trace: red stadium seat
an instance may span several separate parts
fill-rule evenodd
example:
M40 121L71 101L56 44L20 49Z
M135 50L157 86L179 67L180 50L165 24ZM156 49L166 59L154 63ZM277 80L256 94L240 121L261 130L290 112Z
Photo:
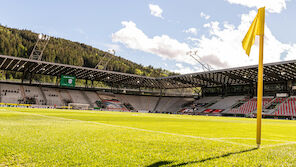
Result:
M202 112L204 113L210 113L214 110L212 109L207 109Z
M250 113L255 110L256 110L257 106L257 98L253 98L249 100L239 107L234 109L231 109L230 111L231 113L246 114ZM262 99L263 103L263 106L270 102L273 99L271 98L264 98Z
M276 116L296 116L296 98L294 97L292 97L288 99L278 106L277 111L275 113Z
M223 109L216 109L211 112L213 113L219 113L223 111Z

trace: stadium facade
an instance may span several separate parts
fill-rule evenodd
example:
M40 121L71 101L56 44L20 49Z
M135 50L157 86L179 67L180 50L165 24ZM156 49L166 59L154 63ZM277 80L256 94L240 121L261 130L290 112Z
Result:
M0 84L1 96L1 105L6 106L40 107L53 108L64 108L69 106L69 104L75 104L71 107L82 107L76 104L88 104L90 108L100 108L110 110L153 112L169 113L192 114L222 115L229 116L247 116L252 117L256 115L257 97L256 99L257 66L248 66L188 74L156 78L123 73L76 66L9 56L0 55L0 70L22 73L22 78L21 82L7 82L2 81ZM263 116L275 118L296 118L296 97L294 97L296 89L296 60L274 63L264 64L264 81ZM60 87L59 85L41 84L35 84L31 82L34 75L42 75L55 76L61 80L61 76L70 76L90 82L99 81L112 85L111 89L106 88L82 87ZM176 90L186 88L194 88L201 87L201 94L197 95L193 94L168 94L166 90ZM142 91L146 88L157 91ZM29 80L29 83L24 82L25 78Z

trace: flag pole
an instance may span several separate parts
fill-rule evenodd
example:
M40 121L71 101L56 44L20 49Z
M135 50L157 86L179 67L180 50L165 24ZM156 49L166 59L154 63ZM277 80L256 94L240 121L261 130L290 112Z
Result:
M261 142L261 132L262 112L262 106L263 86L263 54L264 34L265 14L265 7L263 7L258 9L258 12L249 29L242 42L243 49L245 50L247 55L249 56L251 48L251 47L254 43L256 34L257 36L258 34L260 38L259 53L258 74L258 81L257 79L258 84L257 89L257 131L256 138L257 148L260 148Z
M262 34L261 36L260 34L260 38L259 55L258 73L258 79L257 96L257 134L256 138L257 144L257 148L260 148L261 142L261 131L262 113L262 104L263 86L263 48L264 34Z

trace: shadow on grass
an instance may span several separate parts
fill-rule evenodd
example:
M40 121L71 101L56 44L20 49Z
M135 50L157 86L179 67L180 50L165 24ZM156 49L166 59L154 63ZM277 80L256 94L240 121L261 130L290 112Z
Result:
M173 161L159 161L157 162L156 162L152 164L147 166L148 167L159 167L165 165L171 164Z
M256 150L259 148L253 148L251 149L236 152L232 152L225 154L219 156L211 157L197 161L193 161L185 162L170 166L171 167L176 167L188 165L190 164L201 163L208 161L209 161L221 158L227 157L232 155L244 153ZM173 161L161 161L154 163L146 167L159 167L163 165L167 165L173 163Z

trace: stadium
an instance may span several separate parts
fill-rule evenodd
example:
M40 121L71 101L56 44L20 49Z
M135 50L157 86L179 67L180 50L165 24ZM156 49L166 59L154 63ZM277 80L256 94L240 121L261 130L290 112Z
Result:
M258 157L259 151L265 156L271 156L285 147L294 153L295 145L295 122L287 122L287 119L296 119L296 97L294 92L296 61L281 62L264 65L264 79L263 118L285 119L283 122L264 120L263 143L262 150L255 152L254 141L255 129L254 122L251 118L256 117L257 107L256 86L257 66L250 66L157 78L129 74L110 71L49 62L3 55L0 55L0 70L21 73L25 76L29 75L28 80L14 81L1 81L0 85L1 95L1 110L2 126L8 127L3 129L1 145L5 147L1 161L8 166L20 164L26 166L45 165L77 165L82 164L103 166L108 165L114 166L118 165L169 166L197 165L214 166L221 162L226 166L236 161L238 165L247 166L254 163L254 161L238 161L240 157L251 158ZM83 148L75 146L76 142L93 140L93 136L80 127L96 130L98 129L84 126L94 126L90 124L102 126L110 130L108 133L104 132L103 138L94 145L87 143L81 144L88 149L93 149L102 141L100 148L105 148L104 156L111 154L115 159L108 157L101 162L100 152L93 155L100 161L89 161L85 154L74 153L51 142L42 142L41 136L47 138L56 137L49 140L65 140L61 144L75 144L69 147L76 151L89 152ZM211 150L210 158L195 161L186 156L178 157L174 153L183 154L190 144L199 144L196 149L201 151L191 151L188 155L196 155L203 156L206 150ZM35 83L30 80L30 75L42 75L57 76L59 80L58 84ZM149 147L141 146L135 154L132 163L128 152L135 150L134 146L124 146L117 143L130 141L137 143L139 136ZM75 79L81 79L89 83L97 81L102 81L116 86L109 88L97 88L87 84L83 86L75 86ZM10 137L17 136L29 130L33 132L32 136L25 135L23 139L11 141ZM22 151L26 150L32 153L18 153L12 157L7 155L15 146ZM257 159L257 165L261 163L276 166L277 161L276 157L271 162L269 158L264 161ZM169 149L170 158L150 156L156 152L166 155L162 150ZM150 147L151 143L158 143L163 140L172 142L175 144ZM196 87L201 88L199 93L191 93L183 90ZM288 164L294 164L295 157L284 157ZM145 154L146 160L142 161L138 160L137 153ZM26 148L32 145L40 145L41 150ZM206 149L200 148L200 142L207 142ZM115 135L116 140L108 144L111 135ZM48 143L54 151L45 152ZM57 148L61 149L56 156L51 156ZM64 156L70 159L69 162L64 160L57 156ZM40 162L40 152L46 157L41 157L45 163ZM73 128L78 128L78 134L73 134ZM220 118L206 118L209 116L224 116ZM70 137L80 135L69 143ZM213 146L224 150L221 152L213 148ZM73 121L77 123L82 125L70 125ZM18 132L11 128L22 128ZM282 135L274 138L274 133ZM127 154L120 149L128 149ZM138 113L141 115L132 115L128 113ZM65 153L72 153L69 158ZM144 151L152 148L152 152ZM58 158L62 162L54 162ZM114 143L119 149L113 148ZM233 118L235 117L250 117L248 118ZM27 143L33 139L39 140ZM22 141L20 145L14 142ZM178 150L170 148L177 146ZM65 138L69 132L71 136ZM34 120L32 125L29 120ZM47 127L51 130L43 130ZM2 138L5 134L8 138ZM181 117L177 115L188 115ZM289 154L285 152L282 156ZM119 135L129 135L124 137ZM122 112L127 114L116 113Z
M43 84L33 84L30 80L26 84L23 79L20 83L10 82L1 82L1 106L24 106L32 108L67 108L98 109L114 111L126 111L152 113L164 113L198 115L233 116L248 117L255 117L257 108L256 83L258 66L250 66L218 70L157 78L142 76L90 68L81 67L16 57L0 55L0 69L10 71L33 75L44 75L55 76L59 78L61 82L57 85ZM295 78L296 70L296 61L287 61L264 65L264 78L263 117L269 118L288 119L294 119L296 116ZM63 80L67 80L66 76L70 76L74 78L85 80L86 82L102 81L116 86L109 89L88 87L86 83L84 87L63 86ZM190 88L201 87L199 94L182 93L178 93L178 89ZM156 91L145 91L145 89L153 89ZM135 89L123 89L128 86Z
M203 70L182 74L150 66L145 67L125 58L115 55L115 48L105 52L85 44L47 35L34 33L28 30L20 30L0 25L0 167L13 166L144 166L148 167L207 166L296 166L296 59L263 64L263 49L265 8L259 8L256 16L242 42L246 54L250 55L250 48L254 43L256 34L260 37L259 46L259 64L253 65L214 69L193 51L188 54ZM161 14L153 13L154 4L149 4L151 14L164 20ZM202 18L209 19L204 13Z

